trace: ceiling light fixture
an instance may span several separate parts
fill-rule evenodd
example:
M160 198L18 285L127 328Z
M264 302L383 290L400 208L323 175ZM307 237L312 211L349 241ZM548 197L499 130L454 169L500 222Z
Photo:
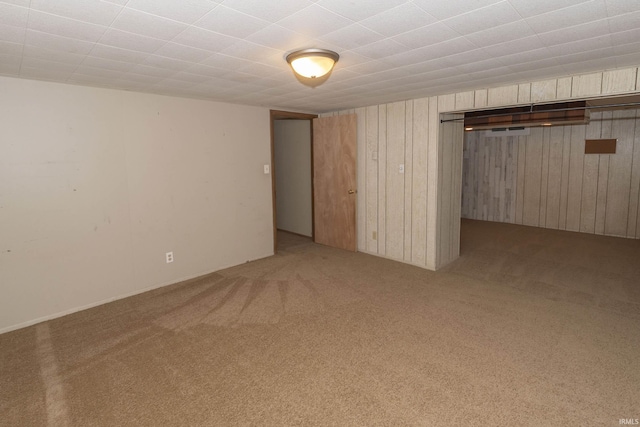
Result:
M286 56L286 59L296 74L307 79L314 79L322 77L330 73L340 56L335 52L324 49L310 48L292 52Z

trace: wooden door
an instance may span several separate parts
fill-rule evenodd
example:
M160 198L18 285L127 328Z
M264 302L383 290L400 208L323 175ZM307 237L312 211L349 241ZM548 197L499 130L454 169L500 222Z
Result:
M315 242L326 245L356 252L356 115L345 115L313 119L313 154L314 210Z

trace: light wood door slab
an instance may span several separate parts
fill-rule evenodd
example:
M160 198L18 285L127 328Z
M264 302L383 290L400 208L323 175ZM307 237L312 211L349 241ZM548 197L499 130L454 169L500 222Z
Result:
M314 196L314 210L315 242L329 246L352 251L356 251L356 148L357 141L356 134L356 114L319 118L313 120Z

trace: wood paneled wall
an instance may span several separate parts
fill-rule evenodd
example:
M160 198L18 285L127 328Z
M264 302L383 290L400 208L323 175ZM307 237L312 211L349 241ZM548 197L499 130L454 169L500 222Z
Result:
M640 89L640 75L637 68L627 68L493 88L489 88L328 113L322 115L356 113L358 118L358 213L358 250L435 270L454 260L459 254L459 226L462 179L462 133L460 129L444 127L440 121L442 115L490 107L503 107L620 94L637 93ZM508 207L492 207L504 218L515 218L514 222L536 224L544 217L544 223L563 225L568 230L577 225L578 230L615 229L626 214L629 230L632 213L637 217L638 194L631 194L630 206L635 199L636 211L622 214L607 203L598 205L598 199L625 198L615 183L623 179L616 176L612 178L604 171L615 169L622 160L586 159L582 162L568 151L585 139L575 133L568 136L570 145L552 142L550 133L547 143L530 146L518 140L516 153L506 145L500 150L500 156L514 156L523 163L528 156L527 168L504 170L504 189L497 190L515 198ZM524 174L533 172L539 166L540 186L525 186ZM595 203L599 210L590 217L580 215ZM638 188L640 177L633 175L630 179L630 188ZM640 170L640 159L633 157L633 170ZM549 180L561 182L559 189L548 186ZM576 169L582 168L585 179L579 181ZM399 164L405 165L404 175L399 172ZM633 227L634 233L640 226L636 223ZM524 207L519 212L515 207L519 205ZM560 132L554 129L546 132Z
M517 137L487 137L483 131L465 133L462 217L590 233L633 238L640 238L638 207L640 190L640 110L619 110L591 114L591 124L530 129L530 135ZM613 138L618 140L616 154L584 154L585 139Z

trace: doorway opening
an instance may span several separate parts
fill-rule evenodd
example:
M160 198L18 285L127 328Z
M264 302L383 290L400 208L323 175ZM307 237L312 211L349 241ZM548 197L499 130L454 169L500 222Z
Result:
M274 253L291 246L314 240L315 230L313 211L314 204L313 187L313 120L318 115L301 113L271 110L271 148L273 225Z

